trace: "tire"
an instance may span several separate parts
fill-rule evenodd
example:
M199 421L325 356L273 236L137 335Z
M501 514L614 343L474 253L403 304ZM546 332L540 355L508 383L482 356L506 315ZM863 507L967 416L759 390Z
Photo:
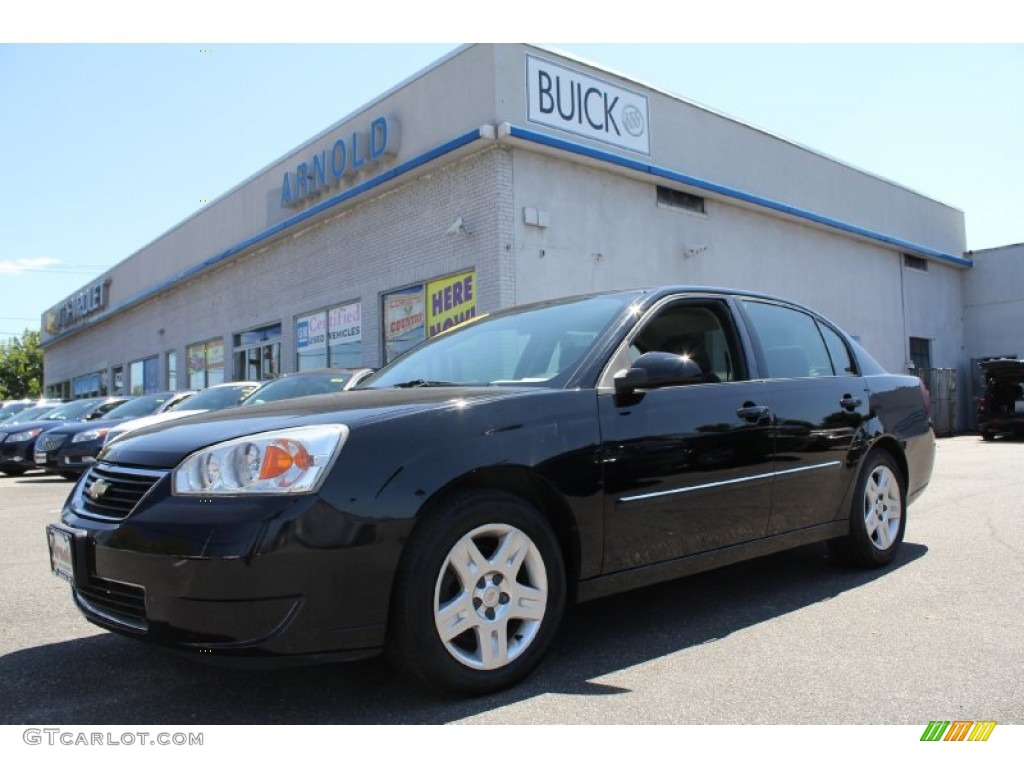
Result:
M77 482L81 474L70 472L59 472L60 477L68 481Z
M892 455L883 450L874 450L866 457L858 478L850 513L850 531L847 536L829 541L830 548L837 559L847 564L863 568L877 568L889 564L896 557L904 536L906 521L906 480Z
M416 525L397 573L390 614L387 654L394 666L426 687L464 695L478 695L504 689L522 680L539 664L554 637L566 605L566 577L561 548L549 525L529 503L509 494L492 491L475 491L456 494Z
M986 442L990 442L994 440L994 434L987 430L982 430L981 435L982 439Z
M0 474L2 474L13 477L20 477L24 475L28 470L21 468L5 468L7 469L0 470Z

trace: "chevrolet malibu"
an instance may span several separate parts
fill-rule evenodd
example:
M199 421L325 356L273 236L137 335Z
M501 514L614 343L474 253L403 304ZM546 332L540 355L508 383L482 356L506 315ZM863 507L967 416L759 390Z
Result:
M915 377L888 374L846 334L811 310L762 295L700 288L662 288L577 297L499 312L442 334L399 358L351 391L222 411L136 431L109 445L72 491L49 535L52 571L70 582L73 601L89 621L116 632L205 658L259 662L354 659L385 653L400 670L432 688L475 695L514 684L537 666L551 643L567 605L816 541L826 541L839 561L867 568L886 566L898 555L909 506L929 483L935 448L924 387Z

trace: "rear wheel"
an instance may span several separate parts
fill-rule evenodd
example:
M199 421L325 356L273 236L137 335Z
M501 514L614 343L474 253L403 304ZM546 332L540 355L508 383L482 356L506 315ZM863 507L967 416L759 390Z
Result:
M989 442L994 440L994 435L991 431L985 430L981 430L981 436L984 441Z
M888 564L895 558L903 539L906 522L906 502L905 479L894 458L885 450L877 450L870 453L865 460L858 479L851 510L849 535L829 542L830 548L837 558L849 564L867 568L880 567Z
M529 503L506 493L482 492L461 493L419 524L411 539L396 581L388 640L388 655L398 668L427 686L464 694L482 694L509 686L524 678L540 662L556 632L565 606L566 580L560 545L547 523Z

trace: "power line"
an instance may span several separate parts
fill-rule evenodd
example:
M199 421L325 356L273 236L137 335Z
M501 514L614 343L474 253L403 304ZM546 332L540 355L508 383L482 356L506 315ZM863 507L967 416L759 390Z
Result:
M32 268L22 267L9 272L0 270L0 274L13 276L19 274L29 272L35 273L62 274L68 275L79 274L87 275L92 274L110 269L110 267L97 267L93 268L87 267L78 267L61 269L47 268Z

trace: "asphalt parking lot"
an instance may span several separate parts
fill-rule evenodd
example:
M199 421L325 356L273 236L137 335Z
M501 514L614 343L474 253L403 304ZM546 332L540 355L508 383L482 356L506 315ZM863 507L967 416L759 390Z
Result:
M92 627L73 608L65 583L50 575L44 526L54 519L71 483L37 473L0 480L0 576L5 618L0 627L0 724L450 723L909 724L958 719L1024 724L1024 613L1021 609L1024 570L1024 440L985 443L973 435L940 440L932 486L910 510L905 544L896 564L884 571L865 573L839 567L819 544L580 606L570 611L550 656L534 676L512 691L470 700L441 699L410 686L380 661L269 671L223 669L172 656Z

